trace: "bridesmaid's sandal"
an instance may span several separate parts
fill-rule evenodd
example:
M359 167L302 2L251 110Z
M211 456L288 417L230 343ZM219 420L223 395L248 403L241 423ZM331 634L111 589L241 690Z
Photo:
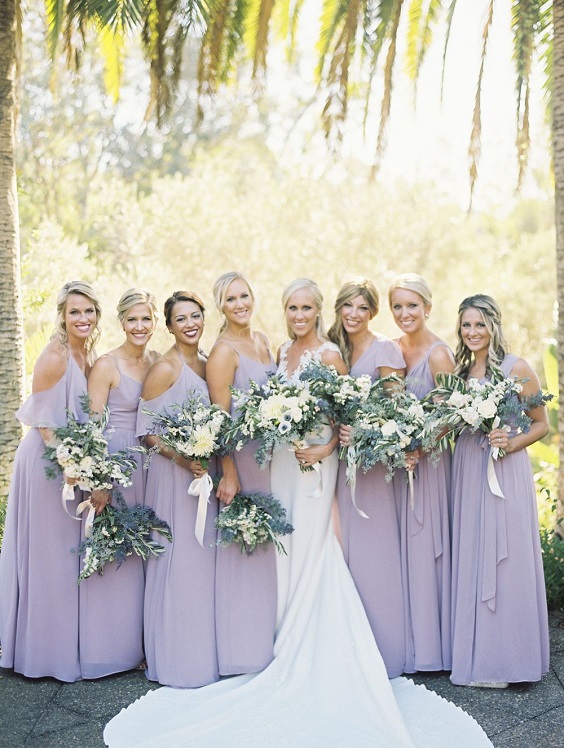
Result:
M467 685L470 687L485 688L499 689L503 689L507 688L509 684L506 682L471 682Z

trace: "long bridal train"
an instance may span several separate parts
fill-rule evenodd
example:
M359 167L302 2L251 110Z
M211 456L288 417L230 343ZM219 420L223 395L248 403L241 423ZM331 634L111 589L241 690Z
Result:
M272 465L272 485L284 487L276 495L288 509L289 520L297 527L288 544L289 556L279 558L279 592L282 596L281 617L276 641L274 662L261 673L230 678L200 689L186 690L163 688L148 693L111 720L103 734L109 748L223 748L227 744L242 748L262 744L272 748L408 748L452 748L455 744L470 748L492 746L481 727L464 711L432 692L404 678L389 680L359 597L330 524L330 510L337 466L336 454L323 461L319 471L300 473L294 454L283 448L276 450Z

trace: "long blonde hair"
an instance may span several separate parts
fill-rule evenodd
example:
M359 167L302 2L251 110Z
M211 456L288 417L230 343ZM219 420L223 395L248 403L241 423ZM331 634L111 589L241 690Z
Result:
M318 336L321 340L328 340L328 336L324 324L322 316L323 300L322 292L316 282L308 278L298 278L288 284L283 291L281 300L284 312L285 314L288 302L291 296L299 290L307 290L311 292L318 311L315 328ZM296 336L287 322L287 330L289 338L295 340Z
M501 311L495 300L489 296L481 294L477 294L464 299L459 306L456 333L458 342L455 354L455 373L463 378L467 378L473 359L472 353L464 343L461 332L461 322L464 312L472 308L480 312L490 338L489 347L486 362L486 375L491 376L495 374L500 374L500 366L509 348L504 336L502 328Z
M225 318L223 311L229 287L233 281L240 280L246 284L249 290L250 295L254 306L255 300L255 296L248 280L243 274L238 271L231 271L223 274L215 281L212 288L215 305L222 318L222 323L219 329L218 334L224 331L227 325L227 321Z
M57 313L54 330L51 339L58 339L61 345L66 347L68 342L68 336L64 316L69 295L76 294L83 296L92 302L96 313L96 321L93 332L88 336L85 345L89 360L101 335L100 320L102 312L98 297L91 285L83 281L69 281L61 289L57 297Z
M345 304L351 301L359 295L363 297L370 310L371 319L377 315L379 310L379 294L374 284L368 279L357 281L351 281L345 282L339 291L334 306L335 316L335 320L328 332L328 336L332 342L338 345L344 360L349 367L352 353L352 346L348 335L344 327L341 314L341 311Z

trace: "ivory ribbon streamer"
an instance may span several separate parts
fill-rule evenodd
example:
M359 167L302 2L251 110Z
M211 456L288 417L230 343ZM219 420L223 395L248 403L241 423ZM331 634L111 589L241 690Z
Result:
M355 458L356 456L354 447L347 447L347 467L346 474L351 490L351 498L354 508L361 517L367 519L369 518L367 514L356 505L356 478L357 470L355 462Z
M95 510L94 506L88 498L79 504L76 510L76 515L75 519L79 519L84 510L88 508L89 512L87 516L84 532L86 538L90 537L92 533L93 523L95 516Z
M497 496L504 499L506 498L504 495L497 478L496 471L495 473L494 458L492 448L490 447L488 458L487 471L487 475L489 488L492 493Z
M407 470L407 474L408 480L409 490L410 506L412 511L414 511L414 472L413 470Z
M204 547L204 536L207 511L207 507L213 484L212 480L207 471L202 477L193 480L188 488L188 494L199 497L198 502L197 514L195 528L195 535L200 546Z
M74 519L79 520L81 519L75 516L69 511L67 507L67 502L75 500L74 485L69 484L64 481L63 483L61 496L62 500L62 505L65 512L69 516Z

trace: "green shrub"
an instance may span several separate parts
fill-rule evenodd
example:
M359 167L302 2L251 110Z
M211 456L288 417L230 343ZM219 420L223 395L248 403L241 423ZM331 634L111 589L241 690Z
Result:
M549 610L564 612L564 538L559 535L557 530L561 530L562 518L556 524L552 523L541 527L540 534L548 606ZM556 511L556 499L551 498L549 492L546 491L548 501L552 512Z

